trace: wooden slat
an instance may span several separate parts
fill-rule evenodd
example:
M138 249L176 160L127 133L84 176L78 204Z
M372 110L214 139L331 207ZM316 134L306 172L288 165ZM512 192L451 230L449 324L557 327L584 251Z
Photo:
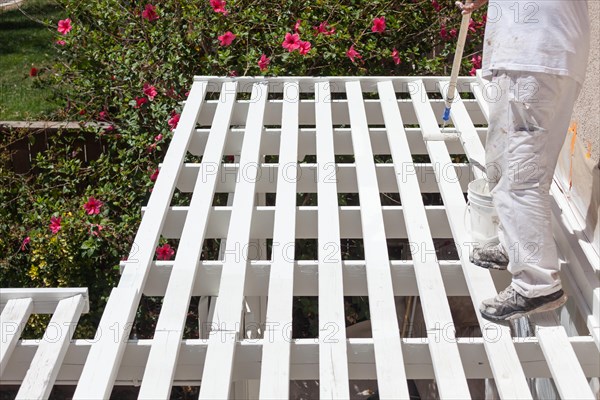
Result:
M541 348L546 359L556 387L562 399L586 399L591 400L595 399L594 393L592 392L582 368L566 333L564 329L556 317L554 312L546 312L548 313L535 314L530 317L531 321L535 323L535 334L539 341Z
M390 260L390 267L394 296L419 296L413 261L409 260ZM301 260L293 262L294 268L294 275L293 296L318 296L318 260ZM222 265L222 261L210 260L204 260L197 263L198 272L194 286L192 296L216 296L219 290ZM366 271L364 260L344 260L342 264L344 287L344 296L367 296ZM247 268L245 291L247 296L264 296L268 294L269 288L269 277L272 266L270 260L251 261ZM440 268L445 289L448 296L469 296L459 260L439 260ZM174 261L158 261L152 264L150 274L144 292L144 296L164 296ZM510 276L499 272L492 275L496 287L506 287L510 282ZM289 245L285 248L287 256L292 258L293 246Z
M317 134L316 139L316 148L318 167L318 222L319 294L318 310L319 328L319 382L320 398L328 399L349 398L349 383L343 295L343 285L340 244L340 227L335 164L331 108L327 99L330 99L330 83L320 82L315 85L315 113Z
M411 91L411 85L416 78L408 76L391 77L387 76L366 76L358 78L354 76L271 76L267 77L245 76L232 78L228 77L208 76L194 76L194 81L209 81L212 89L216 88L218 84L229 81L234 80L240 85L240 91L250 92L252 88L252 84L256 82L262 82L270 84L268 90L273 93L281 93L284 88L284 83L290 81L294 81L299 83L301 92L315 92L317 83L328 84L332 93L345 92L345 83L360 80L365 91L377 92L377 83L392 80L395 90L399 92L407 92ZM435 76L428 76L420 78L429 91L433 91L437 90L437 86L440 79L447 79L447 77ZM476 79L475 77L460 76L457 82L457 90L460 92L467 91L468 85Z
M465 152L470 162L475 164L472 172L475 179L483 178L485 175L482 169L485 168L485 151L479 139L479 136L461 97L459 93L455 93L450 115L455 126L460 133L460 140L464 146ZM440 94L446 99L449 86L441 81L440 86Z
M296 239L315 239L318 235L317 225L318 213L318 206L297 206ZM228 225L231 219L233 208L229 206L219 206L213 207L210 217L211 222L206 233L206 239L226 237ZM339 210L341 230L345 233L345 238L362 238L362 228L360 222L360 206L340 206ZM171 239L180 239L189 206L178 206L169 208L162 233L163 237ZM253 224L250 235L258 239L271 238L273 233L273 223L275 210L275 206L256 206L253 211L253 217L262 220L264 224ZM391 224L386 225L386 235L388 239L407 239L407 233L404 224L403 206L382 206L384 220L397 220L399 225ZM452 233L446 217L443 206L426 206L428 218L431 222L431 228L434 238L452 238Z
M402 174L407 175L414 175L418 180L420 185L421 193L439 193L434 169L439 167L429 163L413 163L403 166ZM261 163L257 188L257 193L274 193L279 180L278 173L280 163ZM302 163L298 165L297 191L301 193L317 193L317 182L316 175L318 171L316 163ZM338 193L358 193L356 174L356 168L354 163L337 164ZM379 163L375 166L380 192L385 193L396 193L398 189L396 179L394 166L390 163ZM222 169L219 173L219 179L216 191L222 193L233 192L235 185L235 178L239 166L235 164L224 164ZM197 176L201 171L201 165L189 163L184 165L180 178L177 184L179 190L186 193L192 192ZM470 163L454 163L452 167L456 170L456 173L460 179L461 188L466 192L468 183L472 180L473 176L470 172ZM290 168L288 165L282 168Z
M207 340L187 339L182 341L180 348L180 358L173 385L184 386L200 386L201 375L204 368ZM313 339L292 339L291 344L291 365L290 378L294 380L309 379L314 380L319 378L318 363L318 343ZM141 381L152 344L152 339L127 341L124 359L117 377L116 384L131 386ZM405 366L408 379L435 379L427 338L404 338L402 342ZM494 378L485 351L483 342L490 338L474 337L456 338L466 374L469 379ZM348 338L348 349L349 379L377 379L372 338L357 339ZM537 337L513 338L514 345L527 378L548 378L552 377ZM238 341L236 353L236 366L233 374L234 380L260 378L262 347L267 338ZM89 339L78 339L71 342L55 384L60 385L72 385L76 383L92 344ZM3 385L17 385L21 383L38 347L39 340L32 340L19 341L2 381ZM599 353L593 340L590 336L570 337L569 342L573 348L586 377L600 377Z
M266 318L265 335L268 339L264 343L262 351L260 399L287 399L289 394L291 342L288 337L288 330L292 323L292 314L294 283L294 267L296 211L296 193L298 169L297 157L298 153L298 110L299 89L296 83L286 82L282 120L281 142L279 154L279 164L283 167L278 169L277 189L272 252L272 267L269 274L268 305Z
M412 255L423 313L429 339L430 349L440 398L466 399L471 397L454 337L454 326L446 292L444 288L440 267L434 254L425 251L434 247L423 202L416 177L405 174L403 166L412 162L410 150L403 127L404 125L396 104L396 97L391 82L380 82L378 86L392 154L401 198L404 208L405 222L410 242L419 244L413 247Z
M463 270L475 309L479 309L480 302L497 294L489 271L476 266L469 262L469 255L472 243L465 227L464 218L466 206L465 200L453 170L447 170L447 174L437 176L441 193L462 263ZM482 318L480 313L476 313L484 336L492 335L498 339L484 341L485 346L494 374L495 383L502 398L521 399L530 399L531 395L519 360L510 337L510 329L506 326L493 323ZM422 130L439 131L434 112L430 105L422 81L416 80L416 89L411 95L415 109L419 118ZM431 161L446 166L452 162L444 142L438 141L428 141L427 146Z
M8 300L0 316L0 335L1 339L0 354L0 378L4 375L5 369L23 330L33 310L33 302L31 298L20 298Z
M348 82L346 86L351 120L352 138L355 155L357 182L359 191L361 217L365 255L367 281L372 329L374 341L380 396L384 398L409 398L394 299L382 209L379 197L379 190L368 131L368 124L364 108L360 82Z
M316 154L315 126L302 126L299 130L299 141L298 148L300 161L307 154ZM343 126L334 126L334 146L338 155L353 154L350 128ZM261 154L277 154L279 150L281 134L281 128L277 127L264 128L265 137L261 145ZM373 152L378 155L390 153L385 129L378 126L370 126L369 129ZM427 153L421 130L416 127L405 127L412 155L422 155ZM225 150L226 154L238 154L241 148L244 132L243 128L233 126L230 130ZM190 153L197 155L203 155L210 128L197 128L189 148ZM456 141L447 141L448 151L452 154L464 154L464 149L460 142ZM476 127L477 133L483 141L488 128ZM409 110L410 103L400 103L403 109ZM472 107L472 103L468 103Z
M483 115L488 122L489 120L489 108L488 99L493 101L496 96L500 95L500 87L495 84L487 88L481 74L481 70L477 70L477 80L470 83L470 88L476 99L479 105Z
M268 93L266 85L257 83L253 85L251 110L246 125L246 133L242 149L240 163L242 167L235 191L232 214L228 233L219 293L215 308L214 322L217 326L210 335L206 358L206 367L203 373L199 399L219 399L229 397L236 343L240 326L247 260L242 249L246 248L249 242L255 196L256 165L259 161L259 153L262 133L264 109Z
M72 297L78 294L82 295L84 299L84 304L83 313L89 312L89 297L87 288L76 288L65 287L61 288L4 288L0 289L0 309L4 308L10 299L30 298L33 302L33 308L31 312L34 314L50 314L54 313L60 300Z
M70 346L70 342L86 302L82 295L79 294L70 298L61 299L46 329L44 336L39 345L30 366L15 399L19 400L48 399L52 390L65 356Z
M218 176L218 170L222 157L230 120L235 100L236 85L233 81L224 84L219 105L201 166L203 172L198 174L178 249L162 306L154 337L154 344L151 351L138 397L140 399L169 398L178 358L179 350L197 271L197 262L200 258L211 206Z
M162 169L148 203L147 210L141 222L128 258L128 268L121 277L118 288L113 289L99 324L97 332L101 332L90 352L89 356L74 394L73 399L96 399L109 397L125 348L125 340L129 335L148 274L149 267L154 258L156 246L158 242L166 215L175 187L199 113L202 107L207 84L199 81L193 84L178 126L165 156ZM114 335L105 333L111 331Z

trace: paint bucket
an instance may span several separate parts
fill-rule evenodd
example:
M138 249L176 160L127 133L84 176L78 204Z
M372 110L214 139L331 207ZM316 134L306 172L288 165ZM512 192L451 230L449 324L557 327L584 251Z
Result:
M471 234L472 241L477 243L477 246L483 246L489 244L494 244L498 243L498 217L492 202L488 182L484 177L473 181L468 184L468 196L470 220Z

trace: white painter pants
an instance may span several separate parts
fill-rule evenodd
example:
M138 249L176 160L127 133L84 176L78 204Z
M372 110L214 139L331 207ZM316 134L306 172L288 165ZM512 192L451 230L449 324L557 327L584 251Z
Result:
M570 77L539 73L507 71L494 71L491 85L486 89L490 103L489 113L490 117L486 143L486 166L493 202L500 221L499 239L509 256L508 270L512 273L512 287L525 297L537 297L553 293L561 288L557 251L553 238L551 226L551 200L549 192L559 153L566 137L574 104L580 91L580 84Z

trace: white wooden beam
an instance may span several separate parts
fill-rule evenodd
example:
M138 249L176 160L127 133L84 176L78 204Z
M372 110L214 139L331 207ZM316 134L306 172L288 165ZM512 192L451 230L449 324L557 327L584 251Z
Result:
M485 158L485 151L482 145L477 132L463 101L459 93L455 93L450 115L456 128L460 133L460 140L464 147L466 155L471 163L475 164L473 167L473 177L476 179L482 178L486 176L484 171L486 163ZM440 83L440 92L444 98L447 98L448 84Z
M452 170L448 170L448 175L437 177L444 203L463 266L463 270L475 309L478 310L481 301L497 294L489 272L468 262L472 243L465 226L464 217L466 209L466 202ZM493 334L499 336L497 341L486 340L484 343L494 374L495 383L502 398L521 399L530 399L531 395L518 357L510 338L510 331L507 326L493 323L483 319L478 312L477 317L485 336ZM414 107L419 117L421 127L423 131L430 130L436 133L441 129L437 123L422 81L415 80L416 90L411 92ZM431 161L443 165L452 162L443 141L429 141L427 145Z
M4 308L9 300L29 298L33 301L33 305L32 314L50 314L54 313L58 304L61 300L75 296L79 294L83 297L84 301L83 313L89 312L89 297L87 288L73 288L65 287L61 288L0 288L0 311Z
M565 195L554 182L551 186L552 202L552 214L555 237L562 257L567 261L566 267L561 267L562 279L566 281L573 290L566 293L575 299L578 309L585 319L587 327L600 350L600 275L594 272L593 260L588 257L581 247L582 239L578 230L573 227L574 217L567 202Z
M77 400L106 398L110 396L111 390L120 365L125 346L125 342L129 335L148 274L150 265L155 256L155 251L176 183L183 164L192 133L196 127L197 118L201 110L207 84L198 80L192 86L188 100L182 112L181 118L166 153L162 170L158 177L147 207L147 211L141 222L128 258L129 267L121 277L118 288L112 290L97 330L98 340L90 351L89 360L83 370L73 398ZM107 333L112 331L116 336Z
M306 154L316 154L316 130L314 126L308 127L304 125L299 130L299 141L298 145L300 162ZM261 142L261 154L270 155L278 155L281 137L281 128L277 127L264 128L264 138ZM334 146L338 155L353 154L350 127L334 126ZM390 153L385 129L377 126L368 126L374 154L385 155ZM412 155L423 155L427 153L421 130L417 127L405 127ZM243 128L232 126L228 135L228 139L225 149L225 154L239 154L241 148L244 132ZM203 155L210 128L197 128L193 136L188 150L195 155ZM448 144L448 151L452 154L464 154L464 149L460 142L451 140ZM485 141L487 128L477 127L476 131L482 141ZM409 109L410 104L402 104L402 109L414 113L414 110Z
M197 261L200 257L207 226L218 174L205 176L198 174L180 241L154 335L154 341L138 397L140 399L169 398L176 368L181 340L186 321L193 288L197 272ZM219 105L209 138L203 163L216 166L220 165L235 99L236 85L233 81L224 84Z
M319 270L318 282L319 294L318 310L319 336L319 380L320 398L326 399L349 398L349 390L348 365L345 330L345 317L343 295L343 284L340 243L340 219L338 206L337 183L335 164L331 106L330 101L330 84L326 82L315 83L315 114L317 134L316 139L316 148L318 168L317 182L318 194L318 248Z
M17 394L16 400L48 399L68 349L77 324L87 300L80 293L72 297L60 300L44 334Z
M421 193L439 193L439 190L434 169L442 167L429 163L416 163L405 165L400 170L403 175L411 175L418 179ZM282 163L261 163L259 167L257 186L257 193L274 193L279 179L279 164L287 171L290 167ZM297 193L317 193L317 178L318 167L316 163L300 163L297 167ZM352 163L337 163L336 167L338 182L338 193L358 193L356 174L356 165ZM395 170L392 163L379 163L375 165L379 188L382 193L397 193L397 188ZM194 185L199 174L208 175L206 166L189 163L185 164L177 184L178 189L182 192L189 193L193 191ZM218 175L218 181L216 192L223 193L233 193L235 186L235 181L239 164L224 164L221 170L210 173ZM468 184L474 177L470 170L470 163L454 163L450 168L454 168L459 179L462 189L466 193Z
M289 257L294 266L293 270L294 274L293 296L318 296L318 260L293 260ZM413 260L390 260L390 267L394 296L419 296ZM194 285L192 296L216 296L219 290L222 265L222 261L214 260L202 260L197 263L198 272ZM272 261L268 260L250 261L247 270L246 282L244 291L247 296L264 296L268 294ZM343 260L342 266L344 285L344 296L367 296L365 260ZM469 294L459 260L439 260L440 268L445 289L448 296L468 296ZM148 296L164 296L173 265L173 261L158 261L152 264L150 274L143 295ZM494 271L492 275L497 288L506 287L510 282L510 277L503 273ZM282 251L286 251L286 257L291 256L292 246L282 245ZM206 322L207 315L202 319ZM429 257L433 253L428 251ZM214 307L214 300L210 303Z
M246 125L246 133L240 159L241 169L235 191L231 219L234 223L229 224L224 262L222 270L220 286L213 319L214 329L211 330L206 358L207 367L203 372L199 399L219 399L228 397L231 383L231 376L234 365L235 348L240 328L247 259L243 249L249 242L255 196L256 165L258 165L263 122L264 109L268 93L266 85L255 83L252 90L253 101Z
M33 310L33 300L29 297L24 298L15 298L7 300L6 304L0 316L0 335L2 347L0 345L0 377L3 376L9 361L24 328Z
M318 218L318 206L297 206L295 239L315 239L318 235L316 223ZM210 222L204 239L225 238L233 210L232 206L217 206L211 208ZM362 228L360 222L360 206L339 206L341 234L343 238L362 238ZM265 222L261 224L253 224L250 235L255 239L261 239L272 238L275 207L271 206L258 206L253 209L253 217ZM162 233L163 237L175 239L180 238L189 207L185 206L177 206L168 208L167 216ZM382 206L384 220L397 220L399 225L389 224L385 226L387 239L406 239L407 237L402 206ZM448 239L452 237L452 233L446 217L443 206L426 206L427 215L434 238Z
M575 354L565 330L560 324L554 312L531 315L530 319L535 325L535 332L549 367L556 387L562 399L581 399L594 400L595 396L591 389L581 366Z
M264 341L261 366L261 380L259 398L264 399L286 399L289 395L291 342L287 339L285 330L291 326L294 288L294 267L296 211L296 193L298 177L298 150L299 88L296 83L286 81L285 86L279 161L282 166L278 171L276 206L274 220L274 230L271 262L274 267L269 270L268 299L265 332L266 341Z
M425 208L419 189L419 184L415 176L403 174L403 166L412 163L410 149L403 128L402 118L396 105L396 97L391 82L380 82L378 86L391 149L394 160L398 187L404 208L405 222L410 242L419 243L413 250L414 267L424 318L426 325L438 390L441 398L465 399L470 398L469 390L454 337L454 325L437 258L434 253L428 257L421 257L419 246L433 248L433 242L427 219Z
M367 117L364 110L361 83L357 81L346 83L352 132L352 138L356 162L357 185L359 189L361 218L365 255L369 305L376 356L379 392L382 398L409 398L398 324L395 307L382 208L379 197L379 189L368 131Z
M208 341L199 339L186 339L181 342L178 367L175 374L173 385L200 385ZM115 382L116 385L137 385L141 382L153 339L127 340L123 361ZM470 379L494 378L484 346L484 341L490 338L476 337L456 338L466 376ZM405 367L408 379L435 379L427 338L410 338L402 340ZM291 353L291 362L290 379L318 379L318 344L312 339L290 339ZM551 378L552 376L537 337L511 338L527 378ZM375 360L373 349L373 339L348 339L349 379L376 379ZM233 374L233 380L260 378L260 366L265 338L240 341L236 346L237 361ZM88 339L78 339L71 342L54 385L71 385L76 384L93 342ZM2 378L2 385L17 385L21 383L31 363L39 344L39 340L30 339L19 341L8 366L6 374ZM587 378L600 377L599 353L592 338L588 336L569 337L570 343Z

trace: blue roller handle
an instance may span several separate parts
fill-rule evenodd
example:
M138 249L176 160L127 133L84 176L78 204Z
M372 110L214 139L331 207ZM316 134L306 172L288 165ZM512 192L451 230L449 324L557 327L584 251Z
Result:
M450 117L450 111L451 111L450 107L446 107L444 111L443 117L442 117L444 121L449 121Z

